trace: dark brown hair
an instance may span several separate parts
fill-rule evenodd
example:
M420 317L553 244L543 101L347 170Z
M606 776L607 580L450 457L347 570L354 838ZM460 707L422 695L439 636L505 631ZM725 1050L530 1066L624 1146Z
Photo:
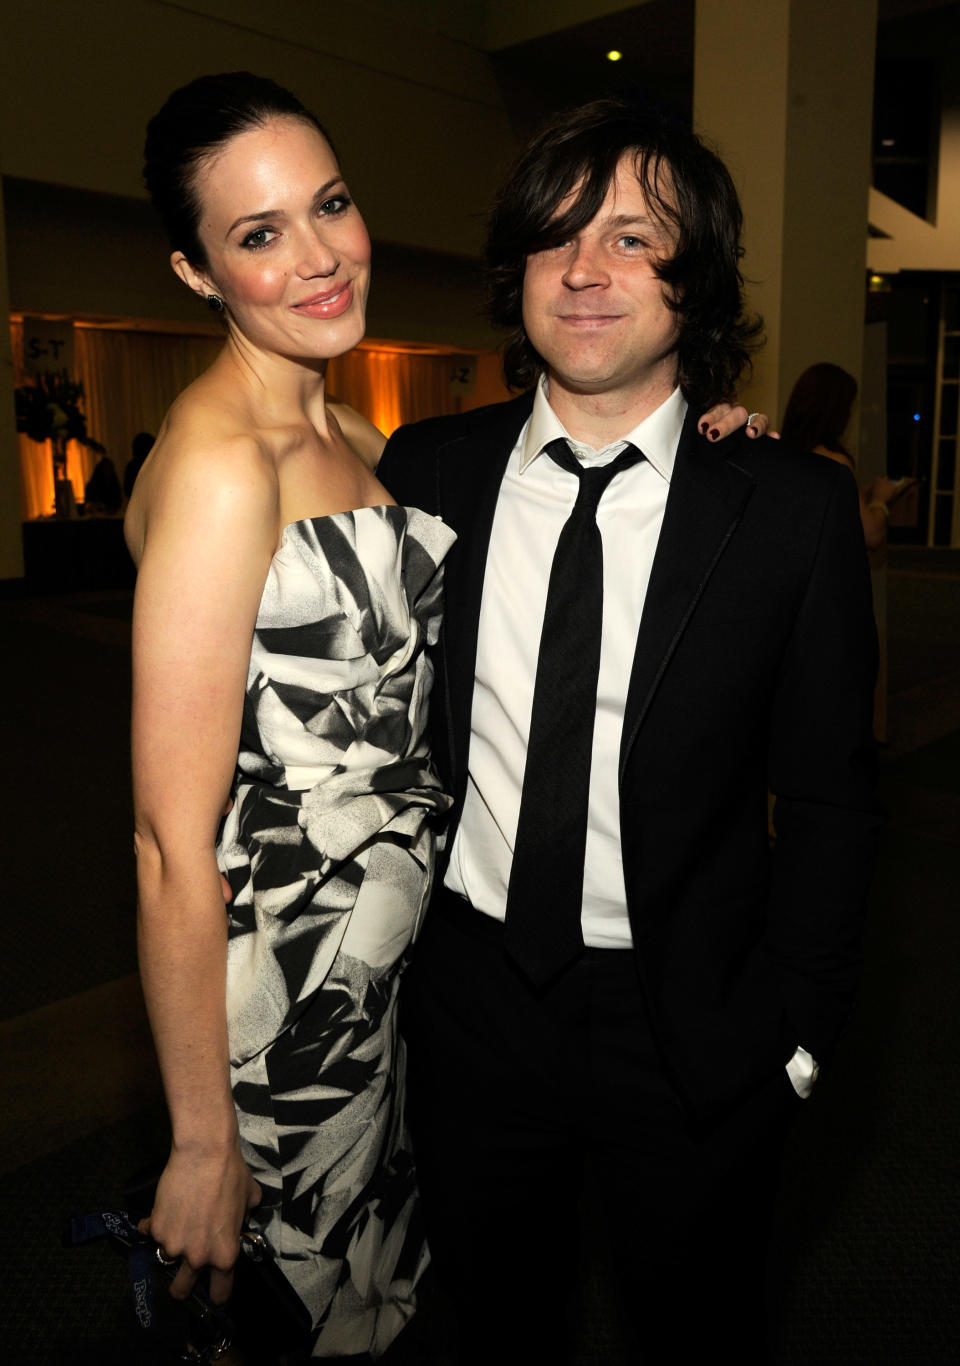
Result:
M852 462L852 458L841 442L857 392L857 383L853 376L835 364L824 362L813 365L803 372L795 384L785 410L781 432L782 439L800 450L812 450L819 445L844 456Z
M165 226L172 249L182 251L191 265L206 266L205 254L198 233L201 206L198 192L197 173L203 162L239 134L264 125L272 117L288 117L302 120L317 129L333 147L328 133L316 117L293 94L271 80L242 71L201 77L174 91L157 114L148 122L144 156L144 180L153 202Z
M486 247L489 286L488 309L492 322L512 330L504 352L504 373L510 388L530 388L546 365L527 337L522 322L523 277L527 255L577 233L598 214L624 153L634 154L637 176L651 212L672 229L677 241L672 257L656 265L667 299L679 317L678 361L679 381L687 400L702 406L731 397L762 332L760 320L745 317L740 269L742 213L734 185L723 163L693 132L661 110L609 98L589 103L559 116L526 148L498 197L491 216ZM561 204L574 192L576 197L561 213Z

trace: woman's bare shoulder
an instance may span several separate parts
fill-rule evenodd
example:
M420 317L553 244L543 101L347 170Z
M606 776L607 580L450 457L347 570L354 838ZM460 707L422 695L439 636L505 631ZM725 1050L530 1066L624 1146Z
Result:
M167 531L175 531L178 525L188 526L199 513L217 520L237 512L260 511L265 520L276 517L279 505L277 472L273 456L256 431L244 426L230 406L208 401L208 396L191 386L174 402L163 423L156 442L136 481L125 521L125 533L132 556L138 561L151 527L162 523Z
M329 411L335 418L345 438L350 446L371 470L375 470L386 442L386 437L373 423L349 406L338 401L332 401L329 405Z

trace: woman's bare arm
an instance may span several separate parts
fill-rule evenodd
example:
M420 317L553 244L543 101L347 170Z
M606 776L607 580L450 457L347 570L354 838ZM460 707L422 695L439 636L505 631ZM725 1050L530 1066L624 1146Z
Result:
M149 489L133 623L133 768L139 900L138 935L142 981L171 1117L173 1141L151 1216L143 1225L171 1255L184 1258L171 1288L176 1296L187 1296L201 1266L211 1266L210 1292L216 1301L228 1296L245 1211L259 1199L259 1191L240 1155L229 1078L225 1001L226 919L214 849L216 833L235 769L250 648L257 609L276 538L276 482L253 443L238 440L200 454L171 451Z

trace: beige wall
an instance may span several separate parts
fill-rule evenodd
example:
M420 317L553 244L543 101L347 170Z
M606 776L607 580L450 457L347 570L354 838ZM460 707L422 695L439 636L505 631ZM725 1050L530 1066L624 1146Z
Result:
M175 7L134 0L101 5L52 0L40 7L17 6L6 16L0 87L0 149L6 182L12 307L18 310L188 320L197 318L196 304L169 274L166 243L145 200L140 178L144 125L172 87L204 71L247 67L287 83L328 123L375 242L375 270L369 325L375 335L487 348L493 339L478 311L479 292L470 259L479 252L486 208L515 147L485 55L458 41L402 21L405 8L396 4L334 6L299 0L264 7L249 0L197 0Z
M727 165L739 191L744 213L745 275L749 283L747 294L750 309L763 315L766 327L766 346L756 362L755 379L745 396L751 407L777 414L777 383L780 361L779 301L783 286L784 166L787 136L787 89L789 57L789 3L785 0L735 0L723 5L702 0L696 9L694 115L696 131L712 142ZM742 68L744 52L752 53L749 69L733 84L730 68Z
M619 11L637 7L637 0L460 0L350 0L349 8L366 13L365 35L376 32L388 42L399 29L408 44L411 29L418 29L435 37L444 37L477 50L497 50ZM345 14L326 10L324 17L324 42L329 41L339 53L343 49L339 46L356 26L344 27ZM203 8L229 17L236 6L214 0L195 0L194 8ZM391 60L379 52L371 58L362 45L352 50L351 55L362 60Z
M393 20L401 13L405 23L435 34L440 34L479 49L484 48L486 39L486 18L490 0L362 0L370 11Z
M791 16L787 164L783 247L784 279L780 317L781 338L778 415L796 379L808 365L824 359L842 366L860 380L863 360L866 275L865 221L870 180L876 16L876 0L794 0ZM858 438L855 424L848 434L855 450Z
M866 252L865 225L869 181L876 0L701 0L697 7L695 89L696 127L716 141L741 191L746 223L744 272L749 281L749 305L764 315L768 341L743 400L779 418L794 381L806 366L825 359L841 365L859 379L862 365ZM730 74L735 69L743 73L733 89Z
M333 5L297 0L265 6L250 0L189 0L174 7L140 0L93 4L72 0L44 0L44 4L5 6L0 102L0 161L7 175L133 197L142 195L140 171L144 125L172 88L204 72L247 68L275 78L295 91L330 126L348 177L374 236L416 247L470 255L479 247L483 210L515 148L486 55L462 44L375 13L365 4Z
M202 303L179 282L168 265L169 248L152 208L146 202L9 178L5 183L10 304L14 311L33 314L62 313L75 316L135 318L196 323L209 320ZM496 345L498 339L480 315L481 292L477 263L467 258L384 243L374 244L373 282L368 311L368 330L371 335L481 349Z
M4 198L8 228L8 266L11 309L18 312L194 320L201 314L169 267L169 246L151 206L144 201L16 179L5 179Z
M487 0L484 35L487 47L492 50L508 47L548 33L575 26L600 16L635 7L628 3L618 3L614 0Z

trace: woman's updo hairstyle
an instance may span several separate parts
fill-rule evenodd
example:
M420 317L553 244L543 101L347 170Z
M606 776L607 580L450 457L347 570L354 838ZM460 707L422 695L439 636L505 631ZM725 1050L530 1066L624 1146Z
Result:
M292 117L306 122L318 130L332 147L330 137L317 118L291 93L270 79L243 72L233 72L201 77L174 91L157 114L148 122L144 154L144 179L152 200L166 228L172 249L181 251L192 265L202 267L208 263L198 233L201 209L197 174L204 161L219 152L234 136L263 126L273 117Z

